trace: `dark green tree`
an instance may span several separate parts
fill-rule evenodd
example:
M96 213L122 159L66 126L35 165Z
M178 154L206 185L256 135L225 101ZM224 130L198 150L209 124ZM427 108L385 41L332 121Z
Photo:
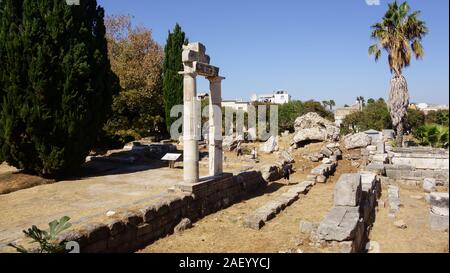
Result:
M107 45L105 37L104 10L98 6L96 0L81 0L79 5L67 5L65 0L1 0L0 6L0 85L2 90L0 94L0 158L11 165L30 173L45 175L60 175L71 171L82 165L110 111L112 96L117 91L117 79L111 71L107 53Z
M163 91L165 114L165 118L167 129L169 132L171 124L177 119L170 117L170 112L173 106L176 105L183 104L183 76L178 73L183 70L182 57L182 46L188 43L188 39L185 37L185 33L181 29L180 25L177 23L174 28L173 32L169 32L166 44L164 50L163 77Z

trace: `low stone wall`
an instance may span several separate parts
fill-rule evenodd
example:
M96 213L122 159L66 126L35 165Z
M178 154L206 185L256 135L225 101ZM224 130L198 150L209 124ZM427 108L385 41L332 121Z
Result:
M375 219L375 209L377 205L377 200L380 196L381 191L381 187L379 179L376 174L369 172L362 172L354 174L343 174L336 183L333 194L334 200L334 206L329 212L319 226L317 232L318 239L329 242L338 242L341 246L341 252L364 252L369 233Z
M428 170L449 170L449 154L447 150L441 149L437 149L422 147L411 147L409 148L394 148L389 154L390 160L393 165L407 165L419 170L423 169Z
M227 207L247 197L258 189L267 185L260 171L248 171L235 176L228 174L208 179L194 185L180 185L186 188L191 187L193 194L185 194L165 200L139 210L126 213L122 218L103 223L91 224L77 231L67 231L59 239L79 242L81 253L100 253L127 252L134 251L149 244L158 239L174 232L174 228L183 220L187 218L193 222L207 215Z
M408 165L399 165L385 164L384 167L386 176L391 179L399 181L409 181L416 182L416 184L420 184L426 178L432 178L436 179L437 183L440 185L446 185L448 188L449 174L449 170L447 169L426 170L422 169L417 169L412 166Z

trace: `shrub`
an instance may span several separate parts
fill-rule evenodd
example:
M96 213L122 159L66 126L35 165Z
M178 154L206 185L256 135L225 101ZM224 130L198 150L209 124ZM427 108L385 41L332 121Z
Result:
M449 139L449 128L441 125L435 124L427 124L419 127L413 131L414 137L418 140L420 145L424 145L439 148L444 148L448 147Z

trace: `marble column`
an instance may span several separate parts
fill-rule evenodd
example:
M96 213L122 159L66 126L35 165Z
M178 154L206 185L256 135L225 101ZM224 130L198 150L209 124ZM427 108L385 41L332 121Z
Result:
M183 144L184 148L183 159L184 182L189 183L197 183L199 180L199 166L198 137L197 135L198 131L197 127L200 126L196 117L196 78L197 74L193 72L182 72L184 79L183 94L184 92L184 102L183 125Z
M222 131L222 117L221 104L222 100L221 91L221 83L224 78L219 76L214 77L208 77L210 84L210 94L209 117L209 176L215 176L219 175L223 173L223 164Z

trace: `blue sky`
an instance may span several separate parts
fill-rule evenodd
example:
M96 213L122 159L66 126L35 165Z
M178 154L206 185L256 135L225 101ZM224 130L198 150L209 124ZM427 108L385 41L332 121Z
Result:
M212 64L221 67L221 74L227 78L223 83L223 99L249 99L252 93L269 93L277 88L289 91L293 98L302 100L313 99L318 100L333 99L340 105L353 103L356 97L361 95L367 98L387 97L390 77L385 53L381 61L377 63L367 54L368 47L372 42L370 38L370 26L382 17L389 1L381 0L381 6L368 6L365 0L322 0L318 1L294 0L230 0L226 1L198 0L194 1L178 0L165 1L161 0L97 0L105 9L107 14L129 14L134 16L134 23L143 25L151 29L155 40L163 46L168 32L178 22L186 33L190 41L199 41L205 44ZM426 21L430 31L423 41L426 53L423 61L413 61L411 66L404 71L409 85L411 101L448 104L449 94L449 0L409 0L411 7L422 11L422 19ZM208 81L198 78L198 92L208 90Z

